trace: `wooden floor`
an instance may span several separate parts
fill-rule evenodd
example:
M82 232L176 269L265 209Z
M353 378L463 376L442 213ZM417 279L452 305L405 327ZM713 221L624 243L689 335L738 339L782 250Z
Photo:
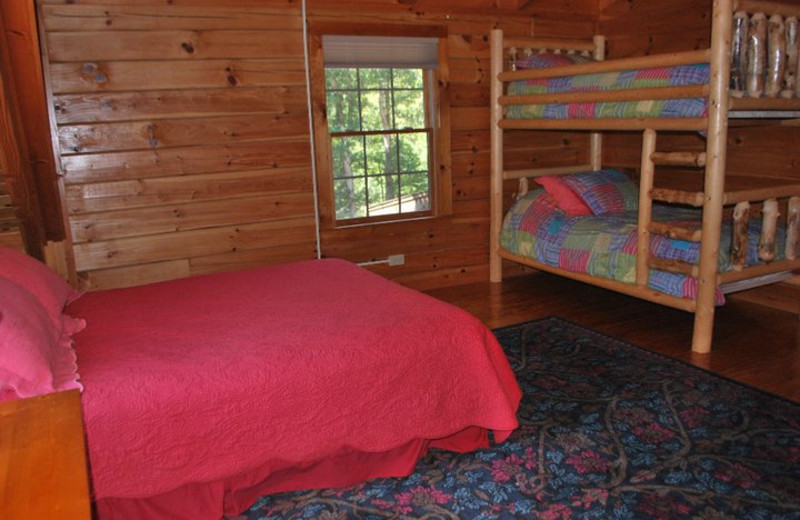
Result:
M534 274L508 278L502 284L478 283L428 291L431 295L466 309L492 328L547 316L557 316L610 335L654 350L781 396L800 402L800 316L796 313L775 310L730 298L725 306L717 308L712 352L707 355L692 354L690 348L694 315L547 274Z

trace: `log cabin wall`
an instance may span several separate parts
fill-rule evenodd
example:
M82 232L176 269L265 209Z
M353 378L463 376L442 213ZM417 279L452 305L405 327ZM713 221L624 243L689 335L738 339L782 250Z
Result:
M105 288L315 257L316 238L304 62L301 4L299 0L38 0L40 21L65 194L64 199L77 270L86 287ZM552 3L511 0L372 0L366 1L308 0L308 20L330 23L436 24L448 31L451 153L452 214L410 222L322 230L321 254L361 262L404 253L406 265L373 269L413 288L428 288L488 278L489 95L489 30L500 25L509 33L543 36L591 36L597 29L597 0L574 0ZM530 138L511 137L507 160L512 164L548 165L572 160L582 152L584 135L549 133Z
M24 251L25 250L19 221L17 217L17 209L12 202L10 192L8 188L6 175L0 166L0 246Z
M64 196L77 271L88 288L118 287L191 275L315 257L315 224L304 69L302 26L299 2L283 0L198 1L39 1L39 7L64 185Z

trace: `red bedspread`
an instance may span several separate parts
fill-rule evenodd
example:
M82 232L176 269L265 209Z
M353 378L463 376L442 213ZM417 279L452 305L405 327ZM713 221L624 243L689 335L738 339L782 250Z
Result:
M430 445L467 451L487 444L486 428L501 442L517 425L515 414L521 394L503 353L490 331L462 310L400 286L342 260L320 260L86 294L68 307L67 313L87 320L87 328L75 336L93 485L101 516L116 517L113 510L144 513L152 504L195 515L201 511L206 519L236 513L261 493L291 488L339 486L370 477L409 473L417 457Z

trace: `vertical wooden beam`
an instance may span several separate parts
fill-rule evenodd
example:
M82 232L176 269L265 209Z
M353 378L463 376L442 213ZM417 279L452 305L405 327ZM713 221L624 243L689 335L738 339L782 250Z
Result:
M44 230L45 240L63 240L65 236L64 224L53 150L52 131L43 74L34 0L0 1L0 14L5 26L2 32L2 50L8 57L11 74L6 76L6 80L15 86L17 97L17 105L22 118L21 125L16 128L17 133L25 136L24 158L32 171L32 184L36 186L40 216L40 224Z
M437 178L437 194L439 198L436 204L438 215L453 215L452 176L452 165L450 109L450 81L448 39L444 37L440 37L438 46L439 66L437 73L439 87L431 89L438 94L438 127L436 149L438 157L435 163L438 169L434 174Z
M761 261L768 262L772 261L775 257L776 232L779 213L778 208L778 203L776 199L769 199L764 201L762 211L762 224L761 235L758 247L758 256Z
M706 152L707 158L704 183L704 204L703 208L698 286L692 346L692 351L698 353L707 353L711 350L717 285L718 255L720 246L727 148L728 109L730 66L730 48L732 25L732 0L714 0L711 42L711 71Z
M750 211L750 204L746 200L737 204L734 209L733 216L732 242L731 253L731 264L734 271L741 271L745 265L747 248Z
M787 220L787 231L785 255L787 259L793 260L800 256L800 231L800 197L791 197L788 203Z
M12 68L8 52L8 46L4 43L0 48L0 167L7 177L9 191L14 205L18 208L17 212L22 236L26 251L33 256L43 258L42 246L44 241L44 231L37 190L31 165L27 159L27 142L22 127L22 116L19 111L16 88L12 80ZM5 42L7 34L4 18L0 11L0 38Z
M654 182L655 165L651 157L655 151L657 136L655 130L648 129L644 131L641 159L638 218L637 231L638 235L636 265L636 284L640 287L646 287L649 280L649 272L648 261L650 254L649 250L650 240L649 230L652 220L652 203L651 192Z
M590 156L589 161L594 171L602 169L602 134L599 132L592 132L590 135ZM592 57L599 62L605 59L605 38L600 35L595 35L594 38L595 49Z
M503 130L497 126L503 114L503 109L499 103L499 99L503 91L503 85L497 76L502 72L503 64L503 30L493 29L490 36L491 61L490 78L490 132L491 154L490 183L490 282L502 282L502 260L498 253L503 214Z

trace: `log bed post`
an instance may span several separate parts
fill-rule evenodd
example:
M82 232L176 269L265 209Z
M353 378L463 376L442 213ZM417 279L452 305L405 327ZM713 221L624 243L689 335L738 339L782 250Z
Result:
M590 162L592 170L595 171L602 169L602 132L592 132L590 135ZM595 35L593 41L595 48L592 56L594 60L601 61L605 59L605 37L601 35Z
M746 262L746 258L750 212L750 205L748 201L743 201L735 205L733 216L733 224L731 248L731 265L734 271L742 271Z
M775 257L776 234L778 215L779 217L778 203L776 199L769 199L763 202L762 215L762 224L761 235L758 247L758 256L761 261L766 262L771 262Z
M701 245L697 294L692 346L692 351L698 353L707 353L711 351L717 283L718 256L721 236L727 145L728 105L730 69L730 44L732 28L732 0L714 0L711 42L711 70L706 151L707 160L705 169Z
M791 197L788 203L787 218L787 233L785 255L787 259L794 260L800 257L800 232L800 196L796 197Z
M489 267L490 282L496 283L502 281L502 260L499 254L499 243L503 214L503 131L498 125L503 113L499 100L503 92L503 85L497 76L502 72L503 56L503 31L498 29L492 29L490 36L491 62L490 79L491 101L490 114L490 136L492 152L490 170L490 251Z
M648 262L650 255L650 236L649 231L652 220L652 203L651 192L654 182L655 165L652 156L656 149L656 131L652 129L646 129L643 135L643 139L640 176L638 221L637 228L638 234L636 264L636 284L640 287L646 287L649 280L649 271Z

